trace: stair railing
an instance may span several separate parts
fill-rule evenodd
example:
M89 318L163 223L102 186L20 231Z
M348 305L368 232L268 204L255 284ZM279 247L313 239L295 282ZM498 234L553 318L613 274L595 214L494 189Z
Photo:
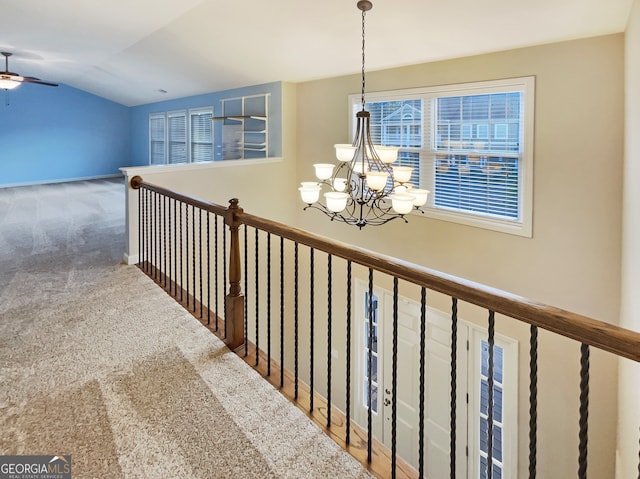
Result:
M424 359L426 292L433 291L451 297L450 465L449 476L455 479L458 458L456 431L456 383L458 302L470 303L487 310L488 366L487 448L486 467L482 476L491 479L493 474L493 379L496 314L529 324L529 478L537 476L538 358L538 330L542 329L575 341L580 345L580 367L577 478L587 478L588 450L590 349L594 348L640 363L640 333L534 301L500 290L330 239L244 212L235 198L225 207L148 183L137 175L129 181L132 188L138 190L139 267L224 340L228 347L240 354L286 395L296 402L339 443L380 477L425 477L424 436L425 385L424 380ZM370 301L373 296L374 275L386 275L393 280L393 320L392 437L390 450L386 450L373 435L372 418L374 328L368 327L367 387L369 408L366 428L354 423L352 415L352 350L353 316L351 306L353 281L352 272L356 266L366 271ZM397 443L397 309L399 280L420 288L422 315L420 338L420 413L418 462L414 470L399 457ZM336 340L332 325L335 291L332 285L338 258L346 275L346 304L343 312L346 321L345 396L342 410L332 404L332 366L334 362L332 347ZM319 353L313 349L321 340L314 336L318 293L316 282L318 252L328 260L322 274L327 278L326 303L322 304L326 316L326 383L320 396L314 381L314 362ZM301 313L300 268L302 248L306 249L309 311ZM309 350L309 362L304 364L306 383L302 381L300 349L304 344ZM293 341L293 371L286 367L285 354L288 341ZM300 335L301 319L308 316L306 328L312 336L303 341ZM273 302L280 305L280 322L273 321ZM373 304L368 304L369 325L374 324ZM247 291L251 291L254 302L250 305ZM224 312L218 309L224 294ZM292 289L294 295L289 301L285 297ZM271 345L274 341L279 343L279 352ZM241 287L244 263L244 295ZM260 328L266 315L266 331ZM261 295L260 287L267 289L265 297ZM256 282L249 286L250 275ZM280 260L274 267L273 257ZM249 252L249 243L256 248ZM278 241L273 249L273 237Z

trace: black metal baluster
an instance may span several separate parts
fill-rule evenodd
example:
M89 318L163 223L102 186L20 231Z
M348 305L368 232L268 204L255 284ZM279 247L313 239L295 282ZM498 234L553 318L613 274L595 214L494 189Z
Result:
M143 191L141 187L138 190L138 259L137 263L141 265L142 257L142 252L143 244L142 235L142 231L143 217L142 219L143 209L142 199Z
M418 462L419 478L424 478L424 441L425 419L425 365L426 343L426 287L421 287L421 313L420 336L420 355L419 378L419 415Z
M151 190L147 190L147 250L146 254L147 270L148 277L152 277L152 259L153 255L152 232L152 194L153 194Z
M140 246L139 247L139 259L138 263L145 269L145 264L144 257L145 259L146 237L146 188L139 188L139 204L141 209L140 216L140 224L138 233Z
M451 379L450 388L451 392L450 401L450 478L455 479L456 475L456 454L457 440L456 436L457 422L457 411L456 407L457 389L457 341L458 313L457 298L452 298L451 335L451 361L450 365L451 371Z
M155 277L155 238L155 199L156 193L153 191L151 191L150 206L150 269L150 276L153 280Z
M579 431L579 464L578 475L579 479L587 479L587 474L588 435L588 420L589 398L589 356L590 350L588 345L583 343L581 347L580 391L580 408Z
M538 367L537 363L538 345L538 328L533 325L530 328L530 372L529 401L530 405L529 410L529 479L533 479L536 477L537 461L537 377Z
M160 270L161 266L160 261L161 256L160 253L160 201L160 194L155 192L154 209L154 217L155 253L155 273L154 275L156 282L160 282Z
M219 248L218 227L219 219L217 213L214 217L214 260L214 274L215 292L214 296L215 304L215 331L217 332L219 329L219 325L218 321L219 315L219 271L218 273L219 265L218 259L219 255Z
M332 360L331 356L332 352L332 255L328 254L327 264L328 276L327 299L328 306L327 309L327 427L331 428L331 384Z
M155 192L149 190L149 207L148 216L149 234L149 268L148 273L149 277L153 279L154 272L153 268L154 252L154 232L153 228L154 222L153 212L154 208L154 198Z
M175 224L175 217L172 213L172 205L174 200L169 197L168 200L168 250L168 271L169 293L170 295L172 290L173 274L173 268L172 270L174 252L172 248L172 228Z
M184 280L183 273L184 269L183 260L183 223L182 202L179 202L179 248L180 246L179 254L180 276L180 301L182 304L183 298L183 290Z
M256 353L255 366L258 366L259 362L259 232L257 228L255 228L255 256L254 260L255 268L254 274L255 282L255 332L256 337L255 342Z
M193 217L192 226L192 268L193 300L192 304L193 310L191 311L196 312L196 291L197 287L196 282L196 229L196 222L195 205L192 205L192 219Z
M284 238L280 236L280 387L284 387L284 319L285 315L284 294Z
M373 269L369 268L369 276L368 321L369 327L367 345L368 343L367 372L368 380L367 423L367 461L371 463L372 457L372 399L373 395L372 388L372 364L373 358L372 354L374 326L373 321L374 316L373 309Z
M211 214L208 210L206 218L206 224L207 254L207 324L210 325L211 321L210 315L211 311L211 285L210 262L211 251L210 242L210 220Z
M267 233L267 376L271 376L271 233Z
M189 267L190 263L189 246L189 206L187 203L185 206L185 236L186 234L185 245L186 249L185 254L186 259L185 264L186 288L186 308L188 309L190 302L189 303L190 283L190 274Z
M398 278L394 276L393 285L393 311L392 354L392 409L391 442L391 454L392 464L391 469L392 479L396 479L397 451L397 378L398 356Z
M493 475L493 414L494 406L493 402L494 396L494 363L495 319L495 312L489 311L488 328L488 397L487 432L487 479L492 479Z
M315 274L314 269L314 248L310 248L310 302L309 300L310 308L310 400L309 409L312 413L314 406L314 334L314 278Z
M164 287L166 290L167 284L167 277L168 273L167 262L167 230L168 226L167 211L167 200L170 199L166 196L163 196L163 258L164 256L163 267Z
M298 313L299 299L298 295L299 289L299 283L298 279L299 269L298 264L299 254L298 250L299 250L298 244L296 241L294 244L294 376L295 380L294 385L294 398L298 400L298 350L299 346L298 341Z
M352 264L349 259L347 262L347 274L346 297L346 395L345 399L346 409L346 431L345 440L346 444L350 444L350 434L351 430L350 426L351 412L351 304L352 300L351 296L352 282Z
M141 253L143 271L148 272L147 265L147 251L149 246L147 233L148 229L148 220L147 201L148 191L144 186L140 189L142 190L143 216L143 224L141 233L142 237L143 245L143 249Z
M174 233L173 237L174 245L173 252L174 256L173 277L173 283L174 281L173 289L173 293L174 297L177 297L178 275L178 219L177 210L178 202L175 198L173 202L174 204L173 210L174 220Z
M249 297L248 290L248 247L248 228L246 224L244 226L244 288L245 294L244 301L245 305L244 318L244 325L245 337L244 348L245 346L244 356L247 357L248 355L248 298Z
M202 210L203 209L199 208L199 225L198 229L199 237L198 245L199 251L198 255L199 273L199 289L200 311L200 318L204 317L203 316L203 266L202 243Z

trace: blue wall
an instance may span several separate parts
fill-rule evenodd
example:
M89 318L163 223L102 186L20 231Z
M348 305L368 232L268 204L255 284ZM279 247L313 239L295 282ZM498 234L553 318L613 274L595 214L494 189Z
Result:
M213 106L214 116L221 115L221 100L224 99L257 94L270 93L269 116L269 157L282 157L282 147L281 140L282 136L281 125L282 86L280 81L265 84L211 93L131 107L132 159L134 166L149 165L149 114L194 108ZM220 122L214 122L214 138L220 138Z
M58 87L24 84L11 91L0 90L0 186L40 183L119 174L119 167L131 165L130 108L83 91L64 85Z
M213 106L215 116L221 113L221 99L257 94L270 93L269 120L270 137L269 156L277 157L282 155L281 115L282 93L280 81L266 84L200 95L131 107L127 107L83 91L64 85L58 87L24 84L11 91L0 90L0 187L71 180L120 174L119 167L149 165L148 117L150 113ZM220 123L216 121L214 135L219 135Z

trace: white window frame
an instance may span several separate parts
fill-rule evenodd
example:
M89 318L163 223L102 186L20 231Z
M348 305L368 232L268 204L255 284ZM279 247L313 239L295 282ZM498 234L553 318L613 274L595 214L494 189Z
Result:
M435 125L435 108L429 107L433 99L441 97L473 95L519 91L524 93L523 107L524 111L523 118L519 178L519 217L515 220L438 207L434 205L433 194L424 208L424 213L411 213L415 216L432 218L531 238L533 230L532 222L533 216L533 165L535 85L535 76L420 88L367 93L367 101L372 102L418 99L423 99L425 111L423 122ZM424 171L432 171L433 166L425 159L434 153L431 150L431 139L427 136L436 129L425 124L423 131L423 148L401 149L408 151L419 151L421 155L421 186L429 190L435 179L435 172L431 175L425 175ZM355 132L355 112L361 108L361 94L353 94L348 96L349 110L349 135L352 140Z

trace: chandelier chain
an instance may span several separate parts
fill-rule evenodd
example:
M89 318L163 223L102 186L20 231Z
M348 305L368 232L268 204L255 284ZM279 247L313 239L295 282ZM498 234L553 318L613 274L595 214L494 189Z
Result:
M366 10L363 9L362 12L362 89L361 96L362 110L365 111L365 22Z

